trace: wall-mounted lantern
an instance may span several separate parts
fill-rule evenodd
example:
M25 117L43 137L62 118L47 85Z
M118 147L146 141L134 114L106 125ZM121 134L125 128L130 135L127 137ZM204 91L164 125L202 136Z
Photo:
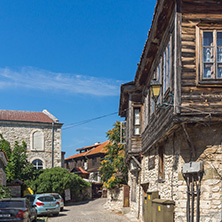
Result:
M157 81L156 80L152 80L154 81L151 81L150 86L151 96L155 103L156 105L159 97L161 84Z
M151 96L154 101L157 108L168 109L170 107L172 107L173 103L173 93L171 92L169 92L167 99L163 100L164 101L160 104L157 104L160 93L160 90L162 86L158 81L154 80L152 80L150 84L150 86Z

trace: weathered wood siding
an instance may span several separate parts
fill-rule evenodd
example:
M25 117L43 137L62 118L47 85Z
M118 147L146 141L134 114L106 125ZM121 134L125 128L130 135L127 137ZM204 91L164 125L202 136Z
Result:
M182 108L181 110L182 114L197 114L203 112L217 112L222 109L222 84L215 84L203 85L199 84L198 74L199 75L197 58L198 60L198 46L197 41L199 41L198 37L198 33L196 31L198 23L208 22L212 21L213 23L217 22L222 19L222 1L214 0L210 1L202 0L196 0L192 1L184 0L182 2L182 16L181 39L181 60L182 64L181 71L181 104Z

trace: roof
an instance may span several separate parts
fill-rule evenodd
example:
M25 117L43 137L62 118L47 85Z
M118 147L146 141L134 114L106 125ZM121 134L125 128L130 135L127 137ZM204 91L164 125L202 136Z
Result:
M105 146L111 141L106 141L91 149L85 152L76 154L65 159L66 160L78 158L80 157L93 155L101 153L106 153L107 151L105 150ZM81 149L76 149L79 150Z
M107 145L111 142L110 141L106 141L104 142L95 148L91 150L90 151L87 155L88 156L100 153L105 153L108 151L105 149L106 145Z
M0 120L10 121L14 121L31 122L49 123L53 123L58 122L58 119L57 119L51 114L46 110L41 111L43 112L24 111L18 111L4 110L0 110Z
M90 174L88 172L84 170L80 167L77 167L73 169L77 169L75 170L79 172L79 173L86 174Z
M72 159L84 156L90 151L86 151L88 152L79 153L69 157L64 160L67 160Z
M76 151L80 151L88 149L91 149L100 145L100 143L96 143L96 144L88 146L81 148L76 149Z

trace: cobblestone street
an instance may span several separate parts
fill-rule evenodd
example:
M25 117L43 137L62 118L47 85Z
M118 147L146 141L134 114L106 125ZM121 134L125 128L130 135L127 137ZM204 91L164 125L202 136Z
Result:
M60 212L59 216L55 217L50 217L48 218L48 222L98 222L105 222L103 221L110 222L128 222L131 220L128 220L125 216L111 212L105 209L103 205L105 204L106 200L107 199L95 199L95 200L87 202L81 203L76 203L67 207L66 205L64 211Z

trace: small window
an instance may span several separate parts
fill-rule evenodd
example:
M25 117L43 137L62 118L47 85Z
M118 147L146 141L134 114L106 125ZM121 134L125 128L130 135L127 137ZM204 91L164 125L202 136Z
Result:
M140 121L141 121L140 118L140 108L134 108L134 135L140 135L140 124L141 126Z
M199 48L200 46L200 62L199 60L200 66L200 71L199 75L201 80L206 82L207 81L215 81L222 80L222 31L216 30L206 30L202 29L200 33L201 33L200 43Z
M39 159L35 159L37 160L32 161L32 163L34 166L34 168L38 170L39 169L43 169L43 162Z
M159 168L158 172L159 170L158 175L159 179L162 180L164 177L164 147L162 146L158 148L160 149L158 151L159 157Z
M97 162L97 158L93 158L92 161L92 165L95 166L96 166Z
M40 131L35 131L32 135L32 149L35 150L44 150L44 142L43 133Z

